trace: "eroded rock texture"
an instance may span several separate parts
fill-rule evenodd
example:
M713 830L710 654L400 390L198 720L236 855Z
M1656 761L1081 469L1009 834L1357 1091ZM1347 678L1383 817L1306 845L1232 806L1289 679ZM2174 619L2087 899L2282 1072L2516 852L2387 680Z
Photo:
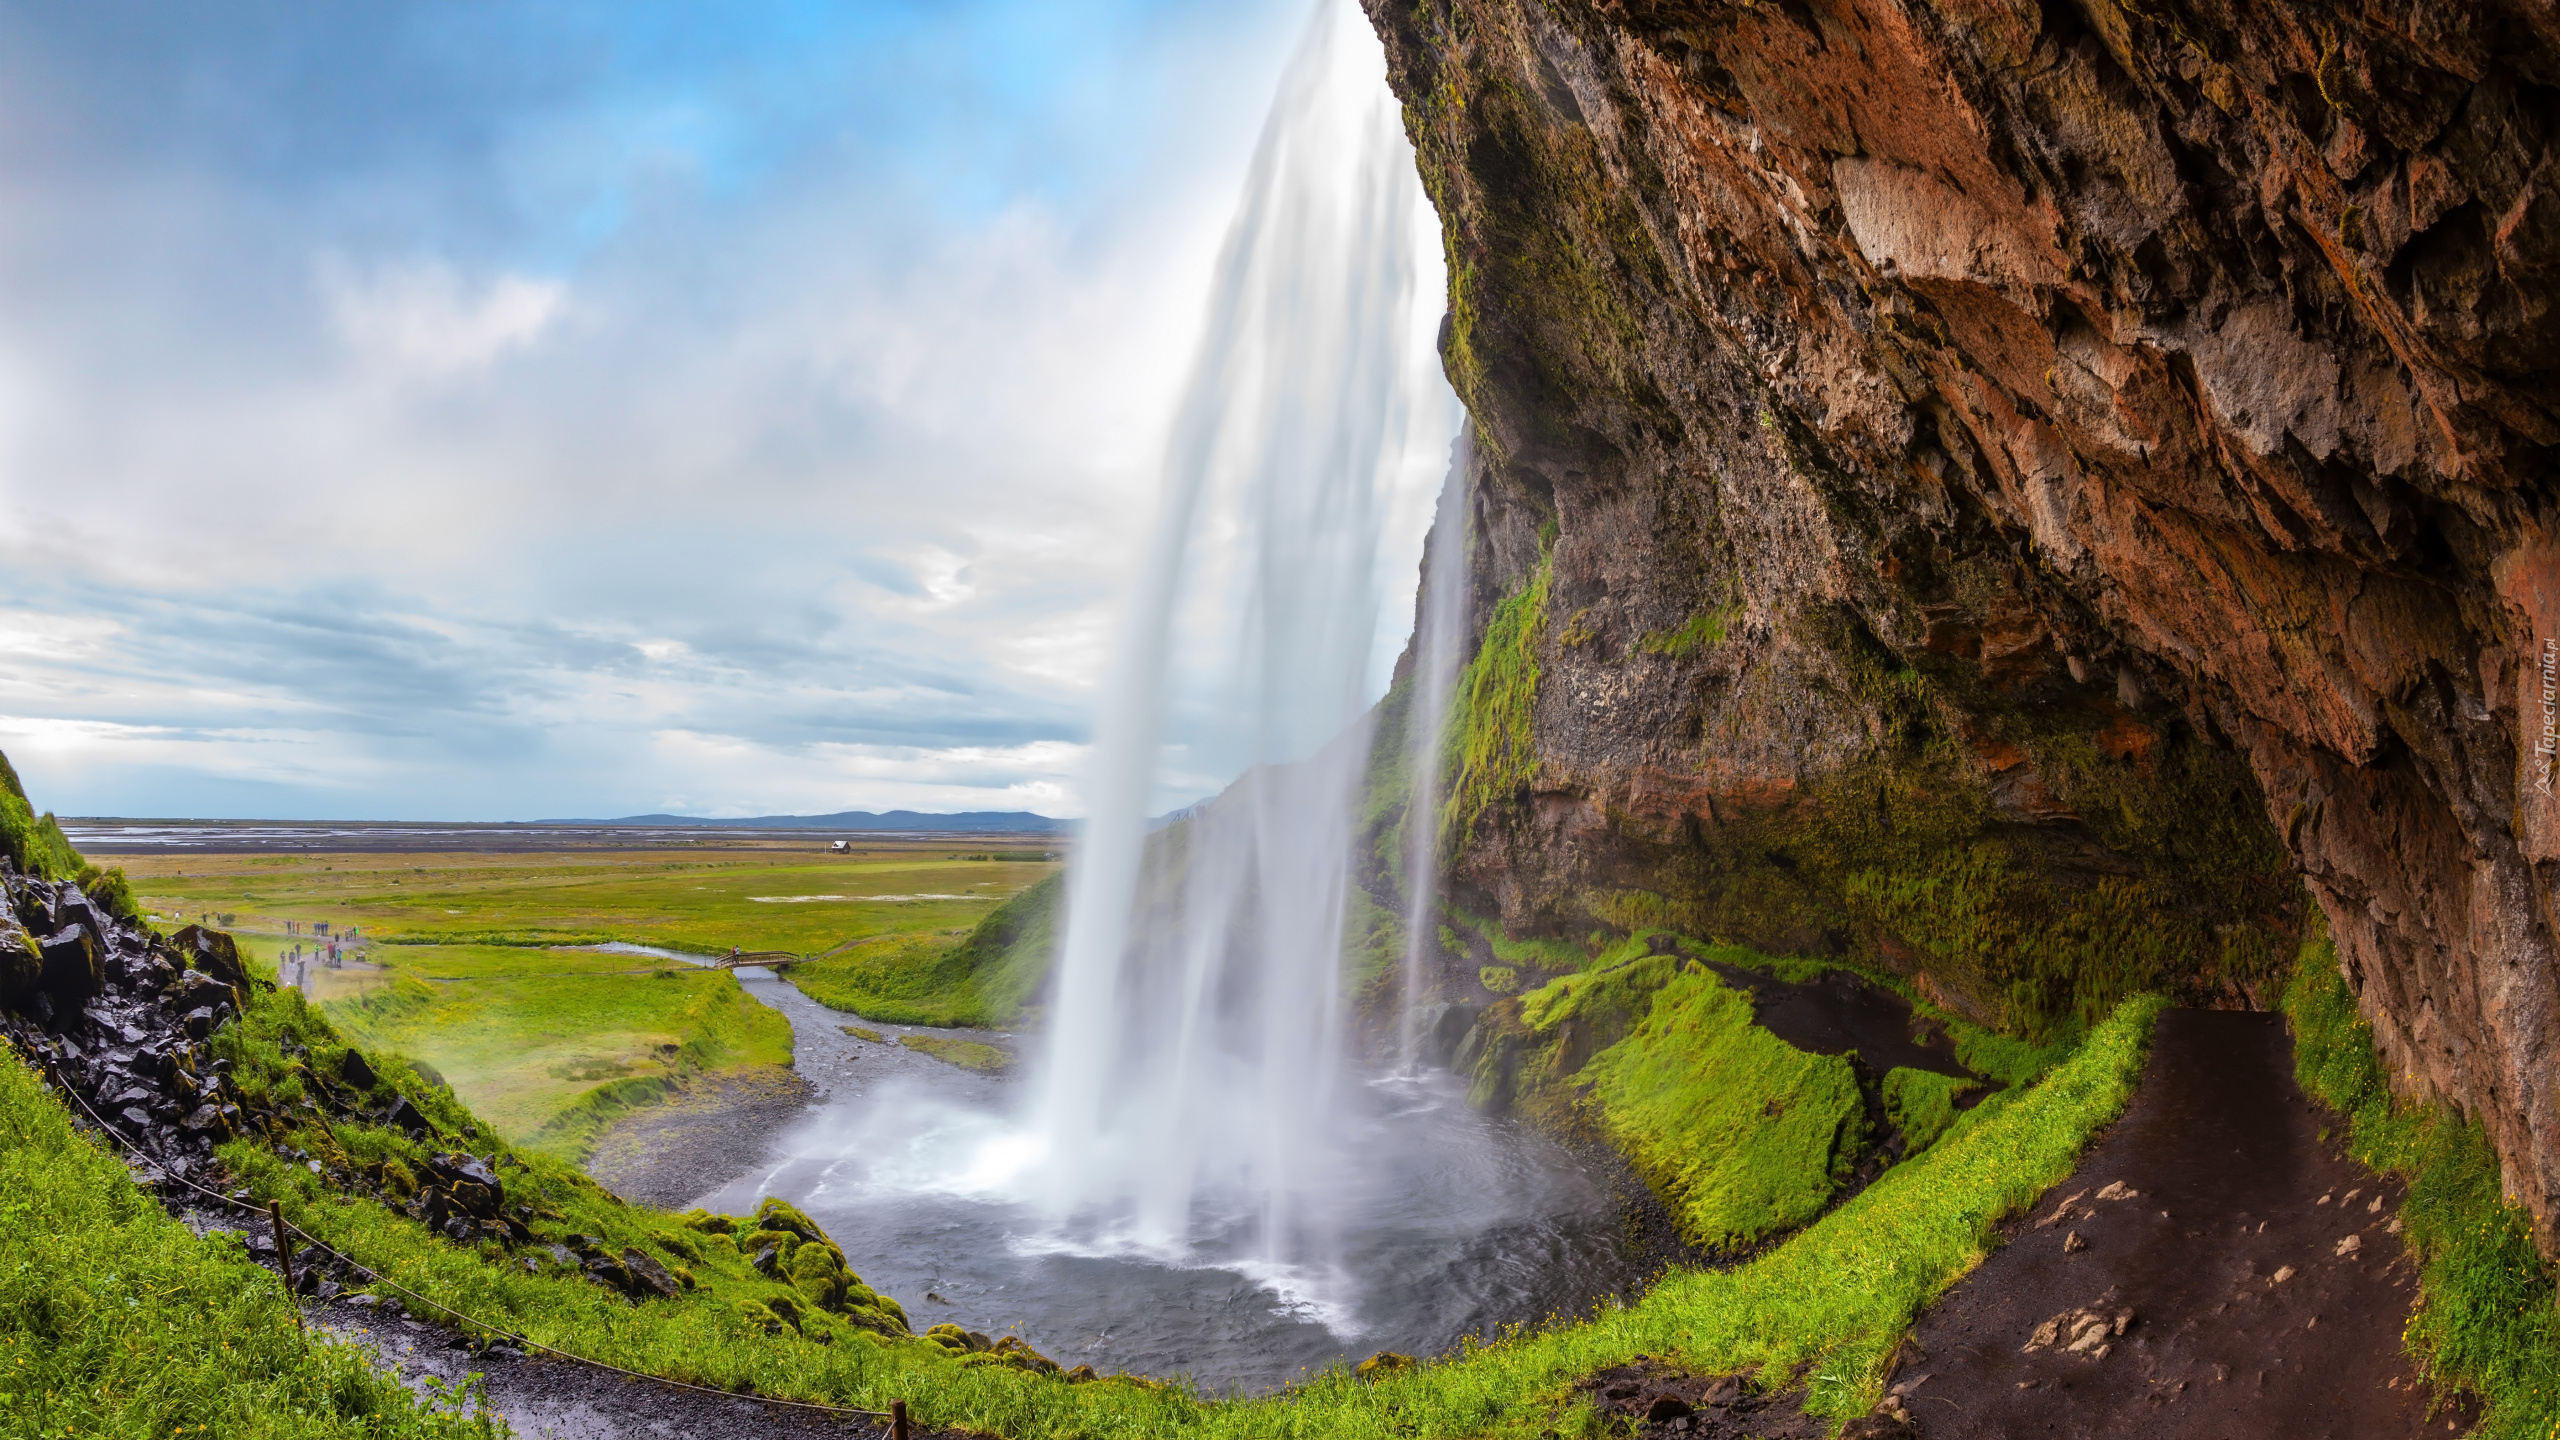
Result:
M1461 895L1531 930L1665 922L1771 945L1860 949L1921 974L1956 1001L2034 1029L2146 982L2242 1001L2292 941L2303 885L2325 913L2380 1042L2408 1083L2481 1117L2507 1160L2510 1188L2548 1221L2560 1192L2560 1024L2550 910L2560 819L2548 793L2545 653L2560 663L2560 538L2553 534L2560 347L2560 14L2544 3L2020 0L1369 0L1451 252L1447 364L1476 421L1480 655L1468 678L1451 838Z

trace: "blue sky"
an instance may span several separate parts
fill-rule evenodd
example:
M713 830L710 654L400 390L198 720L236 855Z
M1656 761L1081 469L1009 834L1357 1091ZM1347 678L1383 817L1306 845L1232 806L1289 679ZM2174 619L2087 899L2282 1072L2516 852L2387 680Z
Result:
M1291 3L438 4L0 4L0 740L42 803L63 813L489 819L672 810L719 814L860 807L1077 809L1075 785L1118 596L1144 535L1166 420L1196 336L1208 271L1275 81L1307 11Z

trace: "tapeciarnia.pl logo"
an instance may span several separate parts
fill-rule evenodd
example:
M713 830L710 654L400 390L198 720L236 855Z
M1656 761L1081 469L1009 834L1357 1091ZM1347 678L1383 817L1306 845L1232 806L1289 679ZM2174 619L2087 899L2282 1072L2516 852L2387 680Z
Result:
M2560 638L2545 638L2542 643L2540 655L2541 690L2540 701L2541 723L2540 735L2533 748L2536 757L2537 789L2543 795L2551 795L2553 787L2555 753L2560 753Z

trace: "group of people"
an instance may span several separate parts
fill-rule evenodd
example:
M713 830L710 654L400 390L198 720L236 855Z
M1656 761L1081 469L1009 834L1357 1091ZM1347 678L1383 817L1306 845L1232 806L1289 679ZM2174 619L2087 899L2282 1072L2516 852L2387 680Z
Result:
M278 983L305 989L315 964L332 969L340 968L347 959L361 958L355 944L360 938L360 927L348 926L333 936L329 922L312 922L308 932L314 944L307 955L299 940L278 961ZM288 935L300 936L306 934L304 922L288 920L286 926Z

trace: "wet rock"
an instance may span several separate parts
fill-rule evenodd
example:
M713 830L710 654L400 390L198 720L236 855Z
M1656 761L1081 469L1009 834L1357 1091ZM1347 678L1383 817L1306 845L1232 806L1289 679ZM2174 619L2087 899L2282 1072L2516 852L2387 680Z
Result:
M621 1255L622 1264L637 1286L656 1298L672 1299L681 1294L681 1287L675 1277L654 1257L636 1248L626 1248Z

